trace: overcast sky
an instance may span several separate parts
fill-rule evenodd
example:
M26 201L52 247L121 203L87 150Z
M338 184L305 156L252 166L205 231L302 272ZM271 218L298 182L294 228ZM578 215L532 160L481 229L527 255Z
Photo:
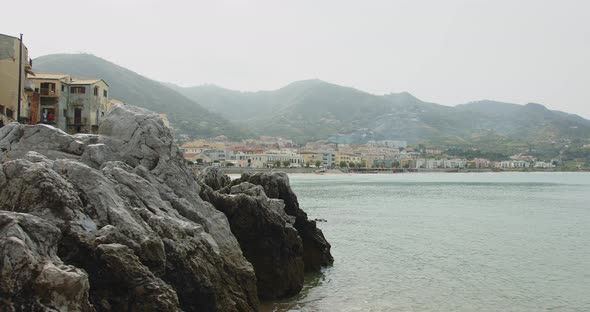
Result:
M91 53L156 80L171 82L186 86L210 83L237 90L260 90L275 89L297 80L316 78L378 94L407 91L423 100L452 105L483 99L492 99L523 104L534 102L590 118L590 1L500 0L489 1L467 0L426 1L414 0L353 1L339 0L224 0L194 1L153 0L53 1L11 1L3 4L0 32L16 36L22 32L32 57L55 53Z

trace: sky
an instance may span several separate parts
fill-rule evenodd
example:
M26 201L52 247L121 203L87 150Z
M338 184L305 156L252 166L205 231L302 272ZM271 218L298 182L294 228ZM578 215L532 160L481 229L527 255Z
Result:
M590 0L493 0L423 0L219 0L197 1L161 0L46 1L30 0L25 3L14 1L2 4L2 11L15 14L2 14L0 33L16 36L21 32L32 57L56 53L91 53L153 79L188 86L208 83L242 91L273 90L302 79L318 79L378 94L407 91L423 100L448 105L453 105L486 99L522 104L533 102L543 104L549 108L578 114L590 120Z

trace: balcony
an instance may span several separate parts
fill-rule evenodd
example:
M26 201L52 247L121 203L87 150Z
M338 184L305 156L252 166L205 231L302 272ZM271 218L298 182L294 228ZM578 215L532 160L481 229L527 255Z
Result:
M40 95L42 96L53 97L57 97L59 96L55 89L45 88L40 88Z

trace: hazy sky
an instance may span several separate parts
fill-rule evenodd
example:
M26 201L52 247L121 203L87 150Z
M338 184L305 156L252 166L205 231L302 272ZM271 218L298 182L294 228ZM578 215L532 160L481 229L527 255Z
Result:
M172 82L185 86L211 83L238 90L276 89L296 80L315 78L360 89L377 94L407 91L424 100L451 105L482 99L492 99L516 103L539 102L549 107L590 117L590 1L497 0L491 1L464 0L428 1L413 0L399 1L294 0L242 1L105 0L97 2L75 1L11 1L3 4L0 32L15 36L22 32L32 57L53 53L85 52L94 54L157 80Z

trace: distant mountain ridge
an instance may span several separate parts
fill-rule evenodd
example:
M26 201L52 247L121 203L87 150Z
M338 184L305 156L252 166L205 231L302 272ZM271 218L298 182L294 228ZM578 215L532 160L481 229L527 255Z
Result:
M414 143L484 145L509 143L514 145L545 144L560 141L590 138L590 121L576 115L548 109L540 104L531 103L523 105L486 100L472 102L451 107L422 101L407 92L376 95L352 88L340 86L319 80L302 80L273 91L242 92L211 85L184 88L175 86L175 90L197 101L207 108L218 112L226 118L252 128L259 133L285 136L300 141L324 139L340 134L339 138L346 138L346 134L350 134L354 141L373 139L400 139Z
M83 78L103 78L109 85L110 97L121 100L126 103L146 108L159 113L166 113L175 127L179 128L181 133L185 133L195 136L205 137L225 134L231 137L240 138L244 134L244 130L237 127L220 115L207 110L197 103L176 91L156 81L152 80L130 70L98 57L88 54L55 54L39 57L34 60L34 70L38 72L46 72L63 73Z

